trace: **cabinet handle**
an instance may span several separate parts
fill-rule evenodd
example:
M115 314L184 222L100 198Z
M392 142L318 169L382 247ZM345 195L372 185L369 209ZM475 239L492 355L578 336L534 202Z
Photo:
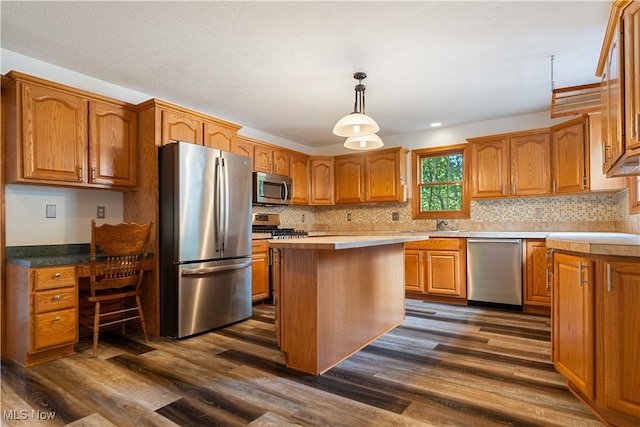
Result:
M612 286L611 275L612 273L611 264L607 264L606 272L607 278L607 291L610 292L612 291Z
M59 272L55 273L54 276L55 278L59 278L61 277L61 273Z
M640 114L639 112L636 116L636 131L635 135L636 141L638 138L639 133L640 135Z
M552 182L552 192L555 193L556 191L556 182L554 179Z
M608 151L610 151L611 147L611 145L607 143L603 144L603 163L605 163L611 160L611 158L607 156Z
M57 316L53 319L56 321L60 321L61 320L60 316Z
M587 181L587 177L585 176L583 176L583 186L582 184L583 189L587 189L588 188Z
M94 167L92 167L92 181L95 182L96 178L96 168Z
M582 265L582 261L579 261L578 264L578 272L579 286L581 287L583 286L582 279L582 270L583 266Z
M83 180L83 168L81 164L79 167L78 165L78 180L81 181Z
M513 189L513 193L511 194L515 195L517 191L517 187L516 183L513 183L512 185Z
M61 296L60 298L60 295L55 295L53 299L57 301L60 300Z

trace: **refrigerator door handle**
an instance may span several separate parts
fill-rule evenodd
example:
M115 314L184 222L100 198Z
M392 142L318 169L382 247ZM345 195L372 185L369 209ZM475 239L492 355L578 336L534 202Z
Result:
M230 199L229 194L230 190L229 181L229 174L228 170L227 165L224 158L220 158L222 165L222 182L223 188L221 197L223 198L223 202L221 207L222 221L222 250L224 251L228 246L228 240L230 208Z
M252 261L250 260L237 264L218 266L214 267L191 269L182 271L182 276L195 275L203 275L225 271L241 269L245 268L251 265Z
M223 251L223 237L224 237L222 229L222 209L221 196L222 190L221 186L222 172L221 170L222 166L220 162L220 158L216 157L214 164L215 165L214 170L214 201L213 199L214 207L214 236L216 247L215 246L216 251Z

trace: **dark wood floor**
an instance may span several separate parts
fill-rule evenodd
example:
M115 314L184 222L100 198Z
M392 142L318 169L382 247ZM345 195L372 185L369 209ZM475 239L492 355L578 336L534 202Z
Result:
M2 426L57 425L90 426L223 426L244 425L405 426L599 426L603 425L565 388L565 382L550 363L550 330L548 318L473 307L460 307L407 300L406 322L321 376L310 376L287 369L275 342L272 306L255 306L252 319L216 331L179 341L154 337L149 344L134 334L125 337L109 333L101 335L98 358L91 358L91 342L85 338L79 342L75 355L26 369L6 360L2 361Z

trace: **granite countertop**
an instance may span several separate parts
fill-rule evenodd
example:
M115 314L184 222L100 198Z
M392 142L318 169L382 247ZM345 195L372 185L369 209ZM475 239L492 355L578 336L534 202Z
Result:
M553 249L570 251L594 255L604 255L625 256L640 257L640 235L636 234L600 232L558 232L556 233L549 233L546 239L546 246Z
M423 240L428 238L428 236L408 235L361 235L323 236L292 239L274 239L268 240L269 247L283 249L298 249L313 250L317 249L330 250L336 250L377 246Z
M82 264L90 262L90 243L84 244L37 245L29 246L8 246L6 249L6 262L10 263L30 267ZM153 257L153 253L149 253L147 257ZM97 253L97 260L102 257Z

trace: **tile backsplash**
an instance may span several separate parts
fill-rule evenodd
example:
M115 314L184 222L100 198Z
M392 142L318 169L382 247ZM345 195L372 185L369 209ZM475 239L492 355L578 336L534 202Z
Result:
M614 194L601 194L494 200L476 200L471 202L471 219L449 221L448 228L467 230L511 230L534 231L618 231L639 233L640 215L629 216L628 211L628 191L624 190ZM321 231L328 230L430 230L435 228L435 220L413 220L411 212L411 199L406 202L386 204L318 206L254 206L253 211L257 213L280 213L282 226Z

